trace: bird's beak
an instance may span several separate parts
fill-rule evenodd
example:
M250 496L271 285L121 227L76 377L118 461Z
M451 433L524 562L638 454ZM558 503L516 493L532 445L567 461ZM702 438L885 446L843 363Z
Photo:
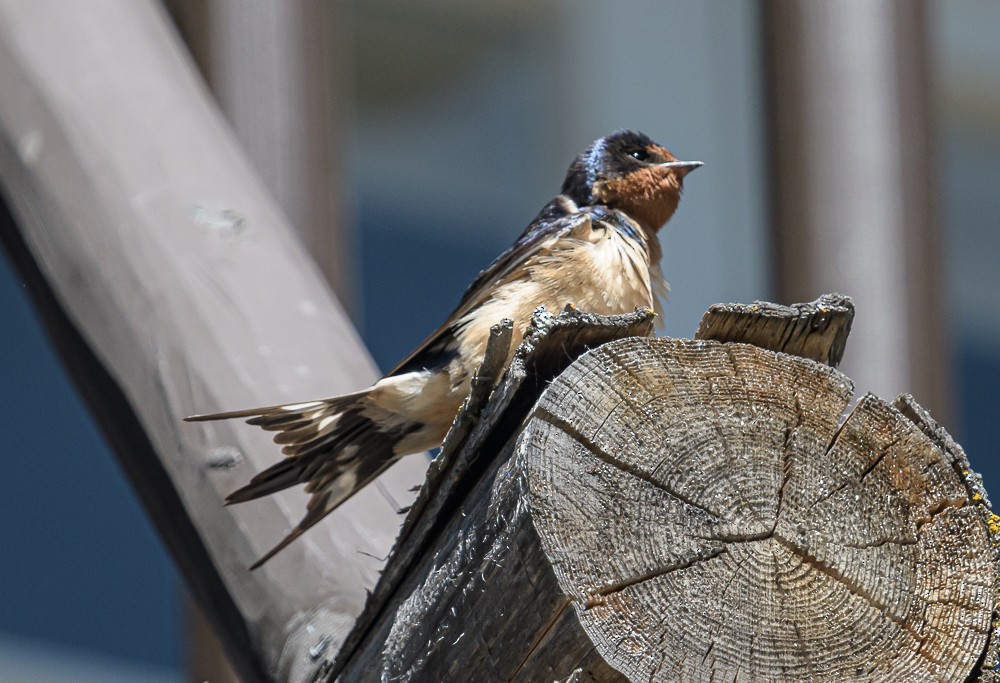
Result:
M666 168L675 169L679 176L683 177L690 172L704 165L704 163L700 161L672 161L658 164L657 165L662 168Z

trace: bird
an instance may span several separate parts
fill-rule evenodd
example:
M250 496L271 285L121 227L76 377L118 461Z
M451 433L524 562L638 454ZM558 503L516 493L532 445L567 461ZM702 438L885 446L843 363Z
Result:
M310 496L305 515L295 528L250 568L258 568L405 455L430 450L440 445L470 389L473 375L483 359L491 327L505 318L514 321L511 354L523 337L533 312L541 305L552 312L568 306L603 315L630 313L637 307L651 308L662 314L661 300L668 289L660 268L661 250L657 233L677 210L686 174L703 165L701 161L682 161L641 132L620 130L596 140L569 165L560 193L545 205L514 243L474 279L447 320L373 386L352 393L311 401L187 417L188 422L240 418L271 432L286 458L264 470L226 498L226 505L248 501L303 483Z

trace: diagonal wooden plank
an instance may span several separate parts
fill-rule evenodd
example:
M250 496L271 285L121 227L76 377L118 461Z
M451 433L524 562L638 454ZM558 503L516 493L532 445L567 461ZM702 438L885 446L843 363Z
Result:
M239 425L188 426L179 418L196 412L314 398L364 387L376 372L343 312L222 122L158 5L148 0L97 0L85 4L4 0L0 5L0 89L13 95L0 98L0 186L14 222L6 222L5 238L77 380L187 578L194 595L208 611L244 681L298 678L311 662L310 652L335 650L358 612L399 526L397 512L426 465L419 457L404 461L382 488L372 487L263 570L251 574L246 568L299 518L306 498L297 491L248 505L222 508L223 496L279 456L265 435Z

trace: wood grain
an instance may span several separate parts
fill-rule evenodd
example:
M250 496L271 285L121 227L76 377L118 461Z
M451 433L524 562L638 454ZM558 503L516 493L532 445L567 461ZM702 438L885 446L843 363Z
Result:
M827 365L749 345L700 340L630 338L608 343L581 356L551 383L530 412L518 439L501 447L479 437L466 443L458 458L480 457L492 465L450 514L439 513L440 533L424 534L410 564L346 660L319 672L315 680L368 680L781 681L992 681L981 662L995 659L995 639L988 643L995 606L997 521L957 445L907 396L891 404L868 394L849 409L854 387L847 377ZM503 385L482 410L482 426L494 431L511 404Z
M440 465L454 474L440 479L438 492L453 503L426 507L408 540L397 548L409 568L382 582L352 638L345 659L318 670L317 681L433 680L534 681L997 681L985 664L999 660L991 628L996 612L999 518L991 513L982 486L957 444L907 395L890 404L869 394L852 406L853 382L829 365L745 344L635 337L611 342L583 354L550 383L530 411L520 435L509 441L533 388L530 359L566 360L585 348L568 344L564 333L531 335L487 405L475 409L473 435ZM800 333L799 348L832 348L838 336L813 325ZM784 316L802 320L803 305L784 309ZM460 415L452 435L468 434ZM540 329L553 317L538 316Z
M990 628L994 574L988 525L940 447L893 406L867 395L839 423L853 391L849 379L826 366L745 345L663 339L616 341L584 357L553 383L539 402L523 435L533 522L563 590L602 657L631 680L694 681L963 681L983 653Z
M568 645L566 656L573 658L574 644L584 644L584 654L593 652L557 586L536 541L509 457L513 447L509 442L544 386L584 352L616 338L652 334L654 313L646 308L621 316L600 316L569 308L556 316L538 309L514 358L491 395L487 392L499 367L491 358L503 361L510 338L510 324L498 325L479 376L487 380L477 384L449 434L409 514L385 571L336 660L319 665L313 680L464 680L455 671L493 672L496 677L513 676L518 670L549 671L551 652L542 651L542 664L527 663L535 649L524 634L550 631L562 634ZM456 650L448 644L453 640L473 645ZM569 622L551 619L561 613ZM509 561L514 571L503 570Z
M842 360L855 312L852 298L839 294L825 294L812 302L785 306L757 300L751 304L714 304L703 317L694 338L747 343L764 348L812 359L836 367Z

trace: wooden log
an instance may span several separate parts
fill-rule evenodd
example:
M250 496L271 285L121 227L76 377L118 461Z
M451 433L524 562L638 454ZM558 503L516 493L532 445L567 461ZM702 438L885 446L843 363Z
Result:
M951 439L907 396L891 404L866 394L845 416L854 388L850 379L825 364L748 345L713 341L633 338L612 342L584 355L554 380L531 410L524 431L501 447L492 467L420 553L340 668L320 670L315 680L412 680L504 680L647 681L925 681L994 680L982 662L997 662L990 624L996 613L996 523L975 476ZM490 405L481 419L496 421ZM824 327L814 332L835 343Z
M984 651L990 627L994 571L987 523L971 503L968 491L939 448L892 406L873 396L864 396L839 426L853 388L844 376L816 365L742 345L710 345L666 340L613 344L590 355L546 392L523 436L527 485L539 540L586 633L607 661L631 680L908 681L964 680Z
M345 219L343 161L349 105L349 33L344 29L346 8L336 3L312 2L274 2L270 0L166 0L165 5L170 10L211 91L256 170L340 299L353 313L359 309L352 305L356 293L353 232Z
M356 296L354 233L344 211L342 162L345 143L347 49L342 22L343 9L340 4L316 2L273 2L269 0L165 0L165 5L240 144L310 254L353 319L359 320L360 304ZM202 613L189 609L192 632L191 678L219 683L235 682L235 675L226 676L213 661L220 660L219 647L206 636L210 631L196 623Z

